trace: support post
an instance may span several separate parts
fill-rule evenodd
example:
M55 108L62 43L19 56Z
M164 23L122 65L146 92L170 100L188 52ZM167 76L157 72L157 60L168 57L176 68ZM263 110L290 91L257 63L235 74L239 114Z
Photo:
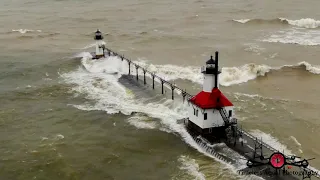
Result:
M147 70L143 69L144 77L144 84L146 84L146 76L145 78L146 71Z
M186 91L182 90L183 102L185 101L186 93Z
M174 100L174 92L175 86L173 85L171 85L172 93L172 100Z
M238 131L239 133L239 137L243 139L243 133L242 126L241 124L240 131ZM241 140L241 145L244 146L244 142L242 141Z
M162 94L164 94L164 89L163 85L164 83L162 79L161 78L162 90Z
M219 73L218 60L218 51L216 51L215 54L215 86L213 87L218 88L218 77Z
M139 68L136 64L136 78L138 81L138 68Z
M154 88L154 80L155 76L153 72L152 74L153 84L153 90Z
M132 61L128 60L129 68L129 74L128 72L129 76L131 72L131 62Z

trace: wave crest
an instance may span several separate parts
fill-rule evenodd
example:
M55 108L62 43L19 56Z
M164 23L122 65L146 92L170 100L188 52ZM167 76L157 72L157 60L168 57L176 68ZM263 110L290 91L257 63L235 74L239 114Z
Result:
M219 79L220 85L225 86L229 86L244 83L257 78L258 77L264 76L271 71L276 70L280 70L286 67L291 68L301 68L310 72L314 74L320 74L320 66L310 64L310 63L304 61L298 63L294 65L286 65L278 67L273 67L266 65L259 65L252 63L248 64L238 67L223 67L220 74ZM199 67L192 67L190 66L184 67L173 65L167 64L169 65L156 65L152 64L148 65L144 62L138 62L140 65L149 69L165 79L171 81L179 79L188 80L199 84L203 84L203 77L200 72Z
M265 74L269 72L272 68L266 65L258 65L251 63L252 64L247 64L240 67L230 67L222 68L222 72L220 76L220 84L224 86L230 86L230 85L243 83L256 78L259 76L265 76Z
M0 33L1 34L15 34L14 38L15 37L19 39L25 39L40 38L44 38L56 36L60 34L60 32L53 32L47 31L45 32L41 30L23 29L12 29L11 31L1 32Z
M304 18L297 20L292 20L284 18L278 18L274 19L238 19L240 20L233 19L233 21L244 24L246 23L257 24L278 24L291 25L299 27L308 28L319 28L320 26L320 21L310 18Z
M38 30L24 29L13 29L12 32L18 32L22 34L25 34L29 32L42 32L42 30Z
M307 46L315 46L320 45L320 37L319 39L320 32L317 30L309 30L306 32L305 30L301 29L289 29L291 30L283 31L279 31L267 38L263 39L260 40L263 42L281 43L286 44L295 44Z
M313 19L309 18L305 18L298 20L291 20L284 18L278 18L283 22L287 22L288 24L300 27L309 28L316 28L320 27L320 21Z
M301 62L300 62L296 65L286 65L282 67L296 67L301 68L310 72L311 73L316 74L320 74L320 66L318 65L313 65L305 61Z
M320 65L313 65L305 61L296 64L290 65L285 65L276 67L272 67L267 65L250 63L239 67L222 67L221 72L219 79L220 85L225 86L229 86L244 83L255 79L259 77L266 76L269 72L274 71L280 71L284 68L288 68L305 70L313 74L320 74ZM168 81L174 81L179 79L186 80L202 85L203 81L203 76L200 72L200 67L190 66L180 66L168 64L163 65L150 64L146 61L139 60L134 62L141 66L146 68L151 71ZM77 56L87 57L82 60L82 65L87 71L95 73L122 73L126 74L128 67L126 64L123 71L119 69L127 63L121 64L117 63L117 57L112 57L108 58L108 61L100 61L94 62L90 60L91 54L89 53L82 53ZM140 71L139 74L143 74Z

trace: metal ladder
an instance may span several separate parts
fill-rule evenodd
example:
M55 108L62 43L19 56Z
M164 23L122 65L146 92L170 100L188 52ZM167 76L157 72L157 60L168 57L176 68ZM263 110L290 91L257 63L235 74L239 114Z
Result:
M223 121L224 121L226 126L230 125L230 122L228 117L227 117L225 108L220 108L218 109L222 117Z

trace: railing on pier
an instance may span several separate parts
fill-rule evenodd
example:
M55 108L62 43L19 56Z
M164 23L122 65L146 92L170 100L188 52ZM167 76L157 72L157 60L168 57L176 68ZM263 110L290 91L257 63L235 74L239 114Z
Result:
M194 96L186 92L186 90L184 90L169 82L160 77L153 72L151 72L146 69L135 63L131 60L127 58L124 57L124 55L120 55L120 54L108 48L105 48L109 56L118 56L122 61L124 60L128 62L129 68L128 74L131 75L131 63L136 69L136 79L139 80L139 76L138 71L140 68L143 72L144 84L146 84L146 74L147 72L150 76L151 75L153 83L152 86L154 90L155 86L155 82L154 81L156 77L160 82L162 87L162 94L164 94L164 84L170 86L170 88L172 91L172 99L174 99L174 92L175 90L181 93L184 101L187 97L187 101L188 100Z
M258 143L263 145L264 147L273 152L277 152L279 151L269 145L265 143L261 140L256 137L255 137L249 133L242 129L238 129L239 133L241 133L245 135L252 140L257 142Z

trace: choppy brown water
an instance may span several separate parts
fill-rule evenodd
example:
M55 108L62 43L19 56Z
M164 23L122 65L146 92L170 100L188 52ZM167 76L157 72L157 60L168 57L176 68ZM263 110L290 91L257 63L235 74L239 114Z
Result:
M186 1L182 2L137 0L109 2L101 1L55 1L45 2L34 0L0 1L0 54L0 144L0 179L175 179L239 179L225 165L197 151L181 138L184 134L174 123L174 119L186 115L180 101L172 102L150 92L145 88L133 86L127 81L117 82L118 79L103 73L110 63L95 64L85 61L81 62L73 56L82 52L91 52L92 32L99 27L105 34L107 45L133 59L142 59L141 63L156 71L162 76L179 84L194 94L201 89L201 76L199 68L215 50L220 50L220 62L224 67L220 81L222 89L237 107L237 115L244 127L281 150L308 158L313 157L318 158L310 162L313 167L320 169L319 150L319 115L320 99L318 95L320 66L318 62L320 50L320 25L319 2L314 0L308 2L284 0L280 2L230 1ZM83 64L87 69L83 71Z

